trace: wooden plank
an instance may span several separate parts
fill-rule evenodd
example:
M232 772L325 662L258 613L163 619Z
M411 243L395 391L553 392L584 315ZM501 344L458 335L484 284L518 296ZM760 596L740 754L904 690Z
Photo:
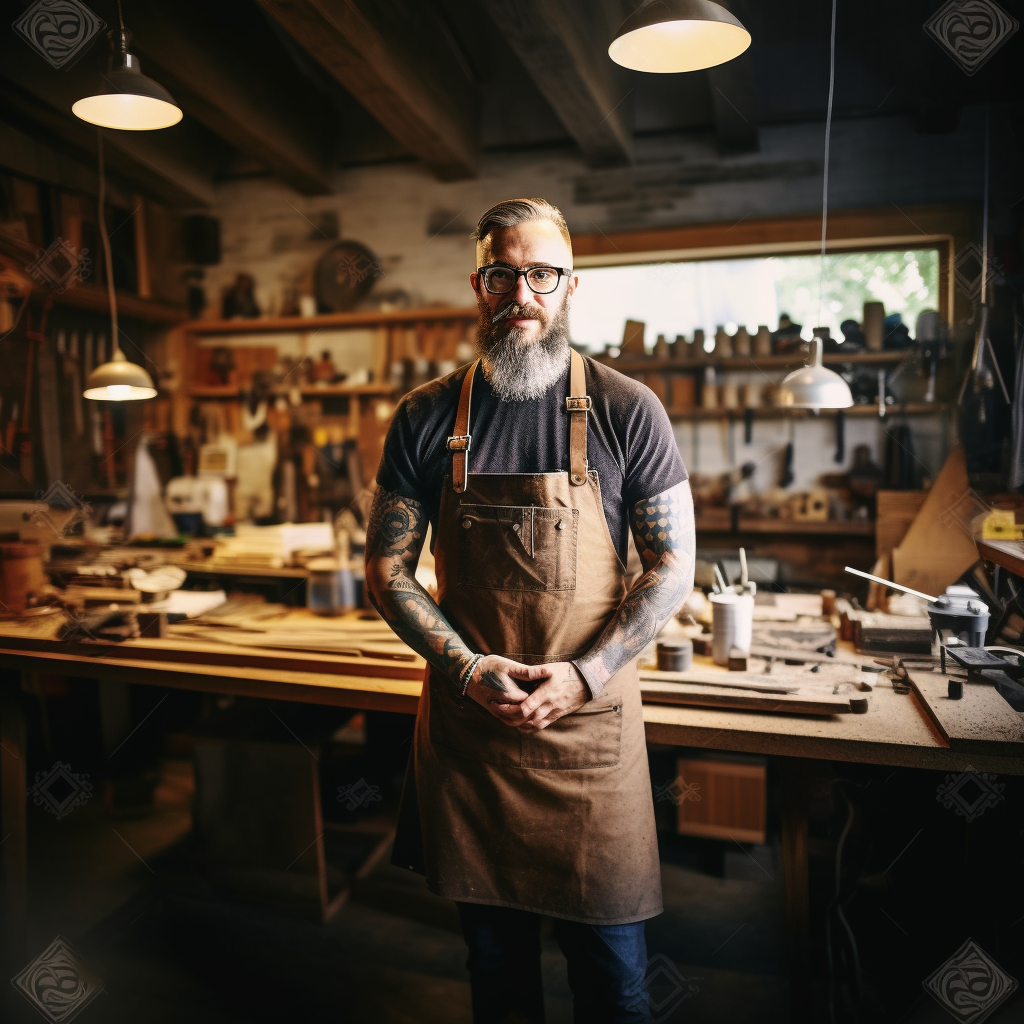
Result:
M646 692L645 684L650 683L675 682L706 686L717 686L750 690L758 692L778 694L793 693L800 689L800 684L781 680L773 681L773 677L744 672L722 672L714 670L697 668L684 672L641 669L639 673L642 688Z
M484 6L559 119L577 143L591 167L630 163L632 159L632 138L621 108L622 98L610 75L610 63L602 52L600 60L594 60L580 32L580 24L563 3L555 4L541 0L485 0ZM591 18L600 13L593 6L587 12Z
M978 560L977 548L965 525L958 522L949 512L969 491L965 456L962 446L957 446L951 452L902 542L892 553L893 581L931 595L940 595Z
M411 680L422 680L424 662L414 655L411 660L315 653L305 651L256 649L189 639L163 638L137 638L119 643L83 641L69 643L25 636L8 636L3 637L2 644L5 649L43 657L66 653L87 663L98 664L108 661L136 661L159 662L167 666L184 665L231 666L253 670L290 670L336 676L353 676Z
M974 752L991 755L1024 758L1024 714L1014 711L992 684L964 681L962 700L953 700L948 697L949 675L907 668L913 690L927 712L952 749L968 753Z
M368 18L354 0L258 0L261 6L398 140L445 181L471 177L476 174L477 146L464 110L474 104L444 96L436 82L426 81L414 71L410 63Z
M817 252L821 243L821 222L820 213L781 218L747 219L741 223L699 224L670 228L651 228L620 232L577 235L572 239L575 257L606 256L620 259L625 254L763 247L767 251L798 246L794 251ZM827 247L834 252L853 245L858 248L874 243L885 245L891 239L916 239L916 244L926 245L936 239L970 235L971 223L969 207L950 204L913 207L834 211L829 214Z
M479 314L476 308L439 306L426 308L385 312L379 311L360 311L317 315L313 317L274 317L226 320L216 319L191 321L183 325L185 329L197 336L231 334L286 333L316 333L325 328L352 328L385 325L413 324L419 321L452 320L476 322Z
M367 675L327 675L318 672L260 669L234 665L189 664L179 660L147 660L124 657L89 658L80 653L63 653L58 650L45 654L46 672L206 692L333 706L416 714L422 681ZM20 669L39 669L40 653L7 647L6 637L0 650L0 666Z
M827 715L850 713L852 709L850 697L803 688L795 693L758 693L750 690L734 689L719 685L683 682L652 682L641 680L641 692L645 702L692 705L724 709L761 711L786 714Z

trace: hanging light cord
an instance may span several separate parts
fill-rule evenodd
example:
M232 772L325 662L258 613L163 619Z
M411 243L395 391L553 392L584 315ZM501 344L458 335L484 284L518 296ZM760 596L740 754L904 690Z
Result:
M837 0L832 0L832 15L830 41L830 62L829 85L825 135L822 203L822 229L820 263L818 327L822 325L822 314L824 298L824 287L826 248L830 139L835 79L835 48L837 9Z
M119 350L119 340L118 317L110 242L105 219L105 200L106 196L103 143L102 131L97 129L98 143L98 216L99 228L104 250L105 268L111 319L112 341L111 360Z

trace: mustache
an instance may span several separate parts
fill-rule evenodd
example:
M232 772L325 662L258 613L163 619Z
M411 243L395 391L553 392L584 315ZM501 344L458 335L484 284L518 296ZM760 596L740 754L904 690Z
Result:
M512 317L519 319L533 319L538 320L542 318L530 307L525 306L513 301L500 309L492 315L491 319L492 323L497 323L505 319Z

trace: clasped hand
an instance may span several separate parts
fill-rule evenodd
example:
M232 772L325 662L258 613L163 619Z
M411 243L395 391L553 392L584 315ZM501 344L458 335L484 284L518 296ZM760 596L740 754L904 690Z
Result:
M550 725L562 717L579 709L590 697L589 691L578 671L569 661L529 666L495 655L487 655L476 665L466 694L505 724L524 732L538 731ZM531 694L519 686L520 682L538 683Z

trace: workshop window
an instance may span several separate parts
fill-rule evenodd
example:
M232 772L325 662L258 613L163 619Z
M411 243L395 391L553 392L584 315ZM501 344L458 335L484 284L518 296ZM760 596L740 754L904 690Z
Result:
M819 288L822 278L819 255L788 255L695 261L668 261L579 268L580 286L572 300L571 335L574 342L594 352L621 343L626 319L644 321L648 348L661 333L670 341L681 334L692 340L694 329L703 329L709 350L719 324L732 335L740 325L753 332L759 324L775 330L783 313L802 326L802 335L809 340L813 327L828 326L834 339L842 339L840 324L849 319L861 322L864 301L882 301L887 314L899 313L913 336L918 313L927 309L939 309L940 252L937 248L899 249L831 254L826 257L819 316Z

